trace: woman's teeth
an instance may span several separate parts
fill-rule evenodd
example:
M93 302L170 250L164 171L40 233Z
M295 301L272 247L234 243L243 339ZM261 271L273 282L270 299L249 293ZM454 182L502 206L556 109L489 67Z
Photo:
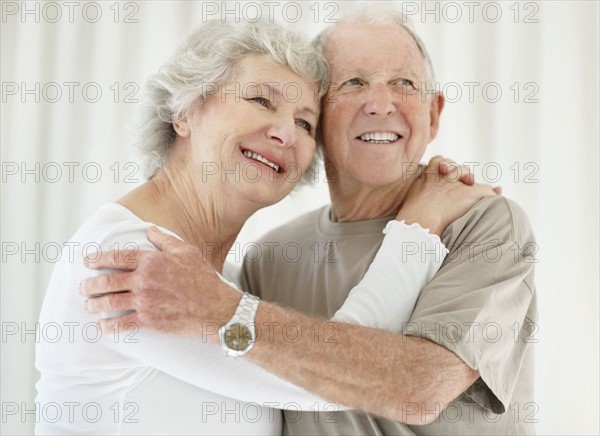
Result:
M276 164L268 160L262 156L256 153L252 152L248 150L244 150L243 152L244 156L258 161L272 168L277 172L279 172L279 165Z

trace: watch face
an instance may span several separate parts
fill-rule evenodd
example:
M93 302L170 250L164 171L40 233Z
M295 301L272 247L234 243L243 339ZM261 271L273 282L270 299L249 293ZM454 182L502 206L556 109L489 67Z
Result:
M249 329L245 326L239 323L234 323L227 328L225 332L224 339L227 346L231 349L237 351L241 351L246 350L252 341L252 335Z

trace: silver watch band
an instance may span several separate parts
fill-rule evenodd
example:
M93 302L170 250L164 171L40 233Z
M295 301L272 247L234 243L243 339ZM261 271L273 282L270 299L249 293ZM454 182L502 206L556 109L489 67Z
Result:
M236 319L239 323L243 325L247 325L254 322L255 316L260 300L259 298L251 294L244 292L232 319Z
M256 335L254 323L256 313L260 300L258 297L244 292L240 300L233 316L219 331L223 348L227 356L236 358L244 355L252 348L256 339ZM240 324L251 338L246 348L242 350L231 348L226 338L228 329L236 324Z

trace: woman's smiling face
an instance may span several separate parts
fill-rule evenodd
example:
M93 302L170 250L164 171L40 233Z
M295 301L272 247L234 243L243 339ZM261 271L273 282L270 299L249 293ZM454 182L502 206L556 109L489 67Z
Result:
M295 73L287 66L277 63L269 55L249 55L236 64L234 78L223 85L212 84L214 92L204 101L197 101L187 113L185 119L174 124L178 135L189 140L189 169L194 172L194 180L203 184L222 185L225 193L242 195L264 206L272 204L280 200L290 192L312 161L316 146L315 132L319 114L319 103L315 85Z

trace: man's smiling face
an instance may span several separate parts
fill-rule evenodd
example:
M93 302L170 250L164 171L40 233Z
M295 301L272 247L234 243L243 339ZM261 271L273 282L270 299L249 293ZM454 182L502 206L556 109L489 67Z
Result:
M354 180L359 183L370 185L384 185L396 182L401 179L407 163L420 161L428 143L436 136L443 99L435 95L427 95L424 88L428 78L425 60L416 43L406 30L395 24L373 24L351 22L340 24L329 37L325 47L325 54L330 66L330 88L322 103L322 131L326 163L334 166L340 181Z

